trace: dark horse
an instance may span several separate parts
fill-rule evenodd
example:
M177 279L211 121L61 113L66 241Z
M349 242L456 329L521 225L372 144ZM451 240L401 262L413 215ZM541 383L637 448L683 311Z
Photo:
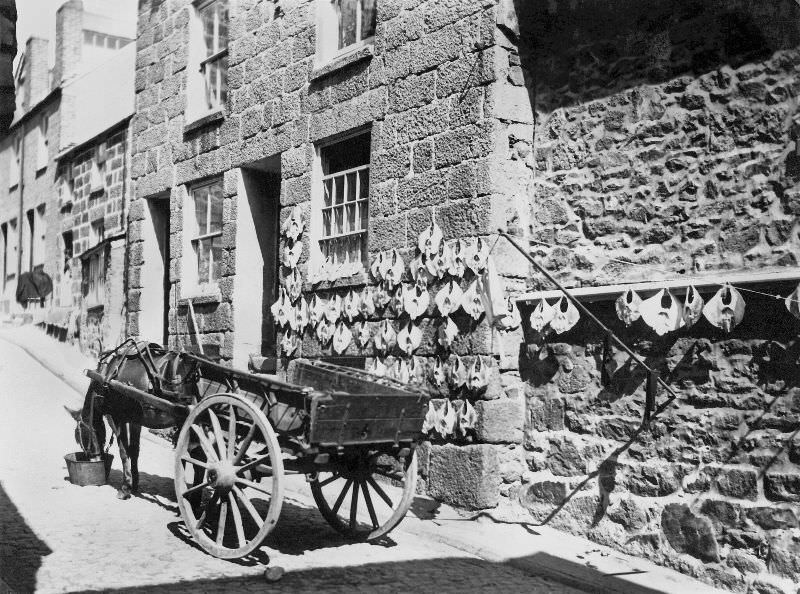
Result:
M107 385L112 380L169 401L189 403L192 397L186 386L193 386L196 364L186 361L178 352L165 349L158 344L128 339L116 348L101 354L96 371L104 377L104 383L92 380L85 398L76 429L76 440L90 459L102 456L106 441L105 418L117 440L123 469L123 482L118 492L118 498L127 499L138 489L138 462L141 427L156 428L166 428L175 426L184 419L176 419L171 412L143 404Z

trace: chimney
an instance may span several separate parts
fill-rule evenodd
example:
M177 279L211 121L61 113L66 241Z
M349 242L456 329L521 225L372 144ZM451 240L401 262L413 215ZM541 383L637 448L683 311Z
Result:
M25 110L29 109L50 92L49 55L49 40L31 36L26 42L25 57L25 65L23 97L23 105Z
M53 73L53 86L60 86L64 81L77 73L80 64L83 41L83 0L68 0L58 10L56 16L56 40L55 63Z

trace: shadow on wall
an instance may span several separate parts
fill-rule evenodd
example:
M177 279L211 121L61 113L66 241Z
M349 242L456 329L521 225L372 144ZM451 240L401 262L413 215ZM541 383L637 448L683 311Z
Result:
M36 574L42 563L42 558L53 552L29 527L0 483L0 542L0 591L7 585L14 592L33 592L36 588Z
M532 103L538 111L546 112L612 95L642 84L659 84L685 75L698 76L712 72L726 65L737 68L749 62L762 60L778 50L796 47L800 41L800 6L791 0L764 2L757 0L583 0L567 2L514 0L519 21L520 39L520 57Z

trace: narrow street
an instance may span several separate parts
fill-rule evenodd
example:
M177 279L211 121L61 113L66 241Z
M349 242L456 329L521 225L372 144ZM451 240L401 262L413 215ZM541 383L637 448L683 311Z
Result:
M122 477L115 444L111 449L116 458L108 486L79 488L68 482L63 454L74 451L73 422L63 405L75 406L76 393L19 348L0 338L0 406L3 411L0 440L0 591L64 592L118 589L138 591L232 591L268 590L294 592L386 592L436 589L441 592L489 591L524 592L576 592L571 588L502 563L488 561L446 545L398 530L391 534L393 546L348 543L335 533L301 494L305 487L303 477L292 477L280 522L259 552L257 562L244 564L212 558L193 544L185 531L175 505L172 476L172 452L166 443L143 431L140 495L123 502L115 494ZM267 583L262 576L266 564L282 566L288 572L279 583Z

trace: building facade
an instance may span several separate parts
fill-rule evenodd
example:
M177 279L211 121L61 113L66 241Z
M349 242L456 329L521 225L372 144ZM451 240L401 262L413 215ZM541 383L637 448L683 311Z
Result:
M429 440L419 451L424 491L439 500L516 519L547 523L650 558L732 590L786 588L800 575L798 420L798 320L782 300L800 281L797 187L798 6L793 2L589 2L572 4L481 1L143 0L139 5L131 171L136 191L128 212L127 332L261 371L282 372L293 357L320 357L406 377L414 373L438 393ZM510 233L667 384L664 389L586 315L571 309L498 231ZM497 282L485 269L485 252L522 324L506 323L497 314ZM640 296L654 317L632 315ZM426 255L424 273L417 258L432 245L448 247ZM638 291L619 306L616 302L631 285ZM447 308L458 293L462 307ZM450 265L436 262L446 251Z

